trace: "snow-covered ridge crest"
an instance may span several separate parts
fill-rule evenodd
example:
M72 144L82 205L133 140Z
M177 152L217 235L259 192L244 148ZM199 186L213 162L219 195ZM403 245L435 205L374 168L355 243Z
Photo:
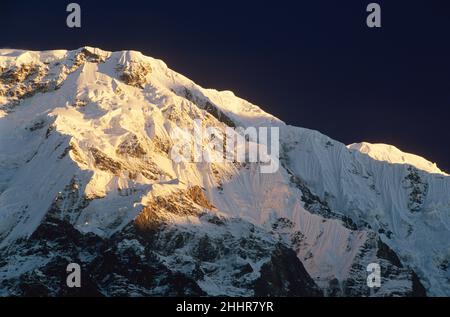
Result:
M350 150L356 150L360 152L368 155L373 158L377 160L384 161L389 163L398 164L408 164L426 172L431 173L441 174L447 176L449 175L437 167L436 163L431 162L420 156L413 154L404 152L392 145L377 143L379 144L373 144L366 142L360 143L354 143L347 146Z

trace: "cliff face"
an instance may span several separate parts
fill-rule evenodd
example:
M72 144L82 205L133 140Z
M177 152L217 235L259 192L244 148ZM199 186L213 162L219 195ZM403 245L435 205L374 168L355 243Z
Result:
M371 296L448 295L450 181L445 173L433 174L411 161L401 164L344 145L314 131L289 126L232 93L204 89L169 68L162 62L132 51L109 52L87 47L73 51L36 52L0 49L0 295L121 295L144 296L158 295L313 296ZM171 158L176 132L193 129L197 122L220 131L238 127L278 127L280 132L280 168L271 174L261 173L262 162L176 162ZM67 264L73 261L82 265L82 289L68 289L65 284ZM368 289L366 266L373 262L381 264L382 288Z

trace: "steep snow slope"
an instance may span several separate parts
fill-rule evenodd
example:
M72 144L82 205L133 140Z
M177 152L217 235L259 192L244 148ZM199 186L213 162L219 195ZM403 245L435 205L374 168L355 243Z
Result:
M308 186L335 211L339 212L351 218L361 227L369 227L380 234L383 241L396 251L401 260L415 268L420 276L435 294L449 294L449 277L448 266L450 246L449 241L450 199L448 193L450 189L450 178L443 175L426 173L411 165L401 164L390 164L376 160L361 152L349 150L345 146L318 133L305 132L301 129L292 129L290 137L288 156L293 172L306 182Z
M0 285L4 294L23 294L22 287L31 279L34 284L44 284L49 295L64 293L61 287L34 276L36 271L53 271L63 265L48 258L48 247L59 249L59 256L81 262L94 273L91 282L102 295L120 295L117 289L123 288L136 295L176 294L180 290L172 282L172 274L182 274L185 280L184 290L193 294L228 295L319 295L308 275L328 295L423 295L422 282L430 295L449 294L449 178L445 175L429 174L412 166L380 161L313 131L289 126L232 93L202 88L183 76L171 70L162 62L133 51L109 52L87 47L72 51L35 52L0 49L0 252L5 260L0 263L0 274L6 282ZM173 134L180 128L192 128L196 119L201 119L203 124L223 130L227 127L280 126L281 167L275 174L260 174L260 163L174 163L169 154L174 143ZM142 263L155 258L153 267L142 266L142 278L148 270L158 283L140 284L125 268L130 265L129 252ZM366 265L372 262L381 263L383 279L381 289L370 290L366 284ZM99 269L108 266L108 261L116 264L111 274L120 275L120 282L104 282L106 278ZM303 281L289 289L282 286L269 288L264 284L272 280ZM115 245L109 261L102 258L102 252ZM291 252L297 255L299 262L292 261ZM38 250L33 257L29 255L29 249ZM14 271L20 265L23 271Z
M403 152L397 148L391 145L383 144L372 144L365 142L360 143L356 143L346 146L352 150L356 150L366 154L375 159L378 160L396 164L406 164L411 165L417 168L426 172L431 173L440 174L448 176L449 175L439 169L436 164L429 161L417 155L412 154Z

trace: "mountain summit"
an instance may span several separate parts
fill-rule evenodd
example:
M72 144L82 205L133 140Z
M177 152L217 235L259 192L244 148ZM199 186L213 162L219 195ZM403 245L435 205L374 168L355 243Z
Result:
M450 178L426 160L415 156L404 156L386 146L344 145L316 131L290 126L230 92L205 89L170 69L163 62L134 51L107 52L97 48L85 47L73 51L59 50L38 52L8 49L0 50L0 296L25 295L58 296L79 294L97 296L218 295L241 296L397 296L450 295L449 271L450 261ZM260 162L174 162L170 154L175 143L173 131L192 129L196 121L222 131L228 128L279 127L280 168L272 174L260 173ZM66 268L69 263L79 263L83 273L82 287L74 290L66 286ZM368 288L366 268L372 262L381 266L381 288Z

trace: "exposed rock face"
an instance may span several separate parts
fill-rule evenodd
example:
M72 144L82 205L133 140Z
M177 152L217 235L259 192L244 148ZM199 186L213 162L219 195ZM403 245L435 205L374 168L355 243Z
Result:
M3 107L7 112L11 112L19 104L21 100L29 98L38 93L43 93L53 91L59 88L61 84L69 75L87 62L96 63L104 62L105 58L85 48L75 52L74 58L67 57L67 63L63 64L59 62L32 62L24 63L5 69L0 67L0 96L6 96L10 101ZM54 76L55 74L50 71L51 66L59 71L58 76Z
M408 167L409 174L405 177L403 181L404 185L409 191L409 195L410 199L408 203L408 208L413 212L420 211L422 207L427 194L428 187L429 185L420 178L419 172L415 167Z
M412 278L416 273L409 268L404 267L395 253L385 244L377 238L375 234L371 234L370 238L366 242L360 250L351 268L351 272L348 278L342 283L341 290L337 292L341 296L358 296L362 295L369 296L373 295L380 296L400 296L404 297L411 296L426 296L426 292L421 294L416 290L425 288L419 286L420 282L415 284ZM367 274L362 274L369 263L376 263L380 265L381 269L381 282L384 287L380 288L361 288L361 285L367 281ZM329 287L336 292L336 288Z
M255 283L255 296L300 296L304 297L317 296L323 296L322 291L317 287L312 279L308 274L299 260L295 252L282 245L278 245L272 255L271 260L263 265L261 269L261 275Z
M100 63L104 62L106 58L105 57L100 55L95 52L97 50L93 49L82 48L75 56L75 58L74 63L72 67L72 71L87 62L96 63Z
M12 110L18 100L30 97L39 92L44 92L56 87L49 81L43 80L48 72L48 68L45 66L33 64L21 64L23 65L17 66L0 73L0 95L11 98L12 103L7 106L7 110Z
M196 105L201 109L205 109L208 113L221 122L230 127L236 127L235 123L224 113L207 98L208 97L203 96L203 98L195 94L190 90L184 87L179 94Z
M183 226L179 227L172 225L168 219L176 215L166 214L158 219L142 219L142 214L137 220L109 238L102 238L94 234L82 234L65 220L59 220L63 215L58 213L56 206L29 239L21 241L12 248L0 249L1 259L10 265L34 267L31 271L2 279L0 286L3 295L28 296L202 296L206 295L309 296L320 296L321 292L306 272L293 251L273 241L267 240L266 233L249 224L236 219L218 221L215 216L199 213L195 216L202 222L202 226L194 230ZM69 263L79 263L82 269L82 288L68 288L66 284L66 268ZM223 293L208 288L211 281L220 289L229 290ZM242 235L236 235L236 225L242 229ZM209 235L211 231L217 232L213 236ZM153 225L142 226L142 222Z
M410 295L412 297L426 297L427 295L425 287L423 285L415 272L413 271L411 274L412 284L412 288L413 290Z
M174 272L158 260L158 256L149 248L143 248L139 241L134 239L129 240L130 237L137 238L131 227L121 234L106 240L90 234L83 235L66 222L53 219L45 221L30 238L18 245L16 249L8 251L2 249L2 256L14 263L14 259L20 256L20 261L15 265L28 265L34 262L40 263L33 270L19 276L2 280L1 285L4 294L19 296L143 296L147 295L170 296L180 296L205 295L195 281L181 273ZM66 268L69 263L77 263L81 265L81 288L69 288L66 284L67 273ZM32 249L32 253L26 251Z
M119 174L122 168L122 165L118 162L110 158L105 154L101 151L95 148L91 148L90 151L94 159L95 164L97 168L101 170L110 172L116 175Z
M205 195L203 191L200 187L196 185L189 188L187 192L188 197L189 197L198 205L208 209L214 209L214 207L208 200Z
M139 88L143 88L147 81L146 77L150 74L152 70L150 64L146 63L131 63L121 68L122 74L120 75L120 79L129 85Z
M130 156L136 158L140 158L146 155L147 154L136 135L131 135L131 136L125 139L119 146L117 150L116 149L117 154L125 156Z

